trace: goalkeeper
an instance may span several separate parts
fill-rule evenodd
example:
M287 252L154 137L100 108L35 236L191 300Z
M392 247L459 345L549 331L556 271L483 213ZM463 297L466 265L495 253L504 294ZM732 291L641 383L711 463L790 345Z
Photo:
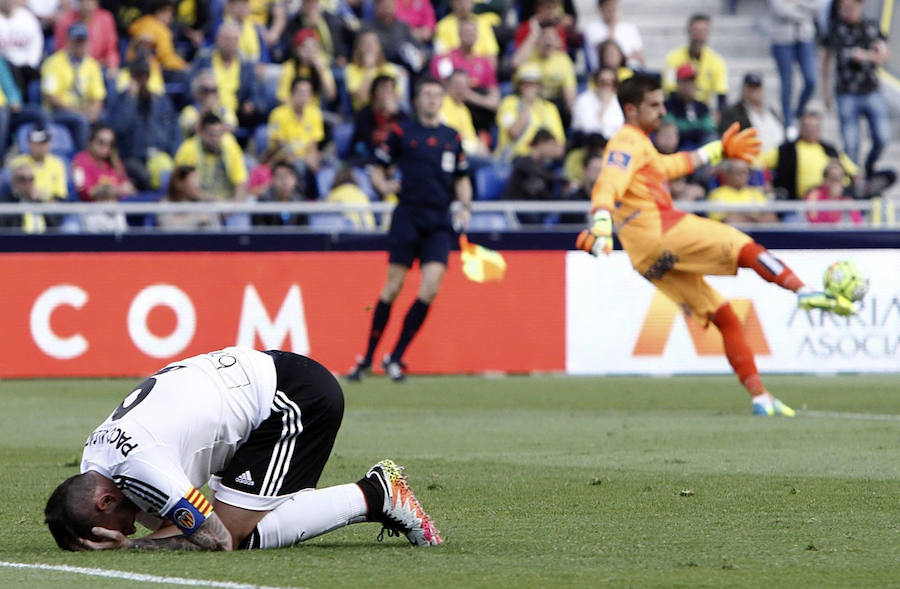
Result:
M668 181L688 174L699 166L718 163L723 157L750 161L759 153L760 143L753 128L740 131L735 123L723 135L721 141L714 141L694 151L663 155L657 152L649 136L659 125L666 112L658 78L638 74L620 84L618 96L627 124L613 136L606 147L604 167L592 190L592 226L578 236L576 246L596 256L611 251L613 225L634 268L690 315L706 325L712 322L722 334L727 359L752 398L753 414L793 416L794 411L769 393L761 381L752 352L745 339L742 325L729 303L705 281L704 275L735 275L739 267L751 268L766 280L797 293L799 307L808 309L818 308L844 315L856 313L853 303L843 297L812 291L784 264L746 234L725 224L675 210L668 188Z

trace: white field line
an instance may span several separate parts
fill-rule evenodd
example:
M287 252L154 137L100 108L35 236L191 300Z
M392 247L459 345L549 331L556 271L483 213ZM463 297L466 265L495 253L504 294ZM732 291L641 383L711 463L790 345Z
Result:
M849 413L842 412L807 410L797 410L798 416L803 416L827 418L846 419L878 421L900 422L900 415L894 414Z
M0 561L0 567L23 569L32 569L62 572L93 576L103 577L150 583L205 587L211 587L227 589L289 589L230 582L172 577L167 577L116 570L58 565L22 563L4 561Z

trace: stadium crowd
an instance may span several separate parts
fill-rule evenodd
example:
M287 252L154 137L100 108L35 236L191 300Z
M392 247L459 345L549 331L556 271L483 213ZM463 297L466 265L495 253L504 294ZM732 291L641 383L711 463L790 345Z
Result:
M892 172L875 168L890 133L887 106L878 87L877 67L887 62L887 47L876 23L863 17L864 0L771 0L772 51L781 79L781 107L767 105L760 72L740 72L741 92L735 104L728 101L728 64L708 43L714 18L698 13L687 18L685 44L672 48L661 64L646 61L640 28L622 18L617 0L165 0L0 0L0 141L6 162L0 177L0 201L326 201L348 203L395 200L398 177L375 188L366 170L396 121L409 117L412 88L427 75L444 83L443 122L458 131L469 158L476 199L589 200L606 142L625 122L616 97L617 84L637 71L660 74L666 94L667 120L652 138L661 153L692 149L712 139L732 122L757 128L763 143L763 155L752 165L730 160L670 184L674 199L764 204L769 199L842 199L871 197L895 180ZM303 225L313 220L298 214L217 215L217 213L149 215L141 224L174 229ZM38 234L52 227L93 232L125 231L128 223L122 214L53 216L30 214L0 217L0 225ZM827 108L835 98L844 145L840 148L821 140L822 111L808 109L818 84ZM727 223L795 221L796 215L764 212L716 215ZM519 214L522 224L583 223L584 215ZM863 222L860 213L809 212L808 222ZM814 66L819 54L834 61L834 91ZM371 213L342 216L339 223L369 229L377 223ZM860 153L859 118L867 117L873 146L864 158ZM796 102L791 84L795 60L805 83Z

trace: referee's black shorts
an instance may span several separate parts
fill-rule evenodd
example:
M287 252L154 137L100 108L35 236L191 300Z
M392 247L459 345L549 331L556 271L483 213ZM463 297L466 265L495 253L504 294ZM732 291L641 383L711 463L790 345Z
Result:
M316 486L331 452L343 417L344 399L340 385L329 370L312 359L289 352L271 350L266 352L273 358L277 376L277 387L271 415L252 432L247 441L238 449L226 468L215 475L221 478L221 485L228 488L222 499L227 503L237 503L243 494L263 497L278 497ZM265 509L265 501L260 502L248 497L246 504Z
M420 265L430 262L438 262L447 264L454 237L451 225L449 211L401 204L396 207L392 214L388 238L389 258L390 263L411 267L415 259L419 259Z

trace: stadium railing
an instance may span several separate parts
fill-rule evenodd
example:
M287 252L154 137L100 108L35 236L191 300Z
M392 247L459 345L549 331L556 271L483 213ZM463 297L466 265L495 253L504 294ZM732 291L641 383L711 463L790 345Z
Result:
M296 232L312 232L377 233L386 231L388 215L396 205L382 202L351 204L320 202L243 202L170 203L166 202L84 203L80 202L50 203L0 203L0 216L11 216L28 214L63 215L73 222L63 224L62 232L79 233L77 220L80 215L103 213L121 213L129 216L177 213L217 213L227 217L244 217L246 222L228 225L223 229L198 229L197 232L272 231L272 226L251 226L248 216L256 214L293 213L309 216L309 224L280 228ZM679 210L701 214L720 212L773 212L782 217L783 222L743 224L757 228L776 228L781 231L819 230L836 226L865 230L869 228L894 228L899 226L895 201L877 198L869 200L835 201L770 201L764 207L700 201L677 201L676 206ZM579 215L586 221L590 205L587 201L474 201L472 205L474 230L483 231L514 231L522 229L567 232L584 224ZM861 211L866 219L860 226L845 222L835 224L809 223L805 214L811 211ZM356 227L347 214L371 212L380 220L375 228ZM518 214L547 215L545 223L521 223ZM165 232L162 228L151 226L131 226L128 232ZM19 228L0 229L4 233L20 233ZM555 221L559 215L566 215L566 222Z

